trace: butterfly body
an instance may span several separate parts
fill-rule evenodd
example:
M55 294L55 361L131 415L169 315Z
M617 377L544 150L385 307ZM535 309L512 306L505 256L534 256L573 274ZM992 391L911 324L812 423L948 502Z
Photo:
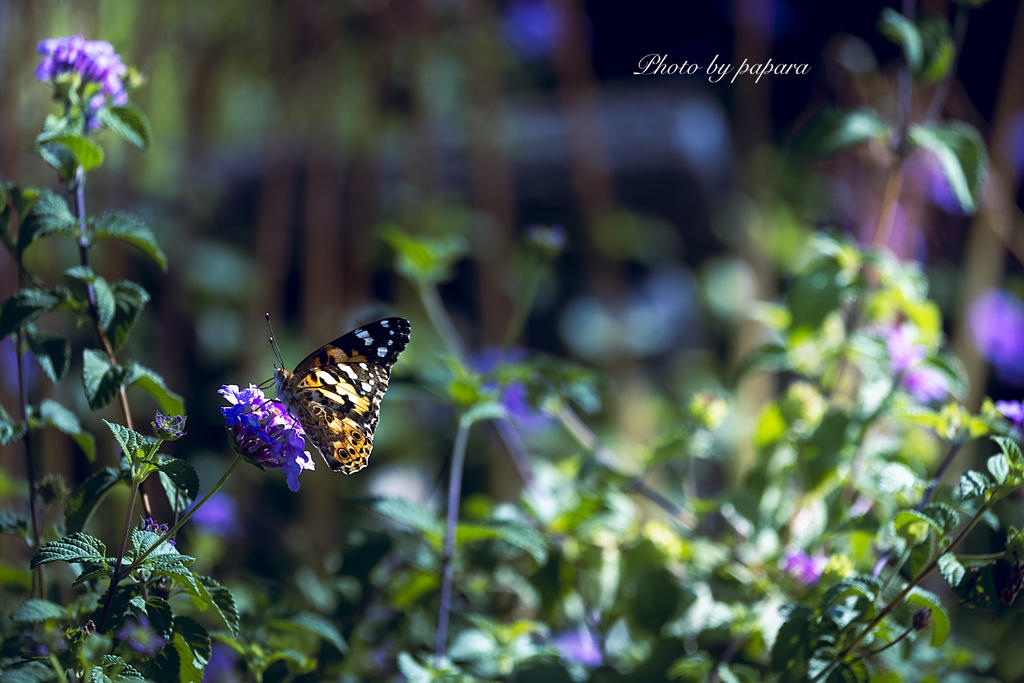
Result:
M391 368L409 341L410 323L402 318L387 318L360 327L325 345L308 356L292 371L276 367L275 376L277 396L289 413L299 421L309 439L332 469L351 474L365 467L372 447L373 433L379 418L380 401L388 387Z

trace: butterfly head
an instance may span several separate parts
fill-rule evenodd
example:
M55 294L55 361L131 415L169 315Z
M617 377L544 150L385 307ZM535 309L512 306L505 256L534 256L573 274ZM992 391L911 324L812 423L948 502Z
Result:
M289 393L286 388L293 375L291 371L279 366L275 366L275 385L276 395L279 401L285 406L286 410L290 408Z

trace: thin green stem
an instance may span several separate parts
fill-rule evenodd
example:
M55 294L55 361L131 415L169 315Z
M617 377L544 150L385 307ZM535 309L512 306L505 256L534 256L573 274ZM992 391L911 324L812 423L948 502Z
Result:
M122 576L121 568L132 521L135 501L139 490L140 482L134 482L126 512L121 540L114 569L106 596L97 631L102 635L114 594ZM130 570L124 574L130 574Z
M447 515L443 561L442 581L435 652L435 667L439 669L446 650L447 635L454 571L454 558L462 478L468 434L472 422L464 417L460 421L454 445L449 486Z
M538 257L531 251L527 257L527 261L523 268L522 277L512 313L502 343L500 356L504 357L512 346L520 339L523 328L531 310L539 285L541 270Z
M884 651L897 644L914 630L914 626L912 624L898 637L889 643L877 649L868 652L863 655L864 658L876 655Z
M892 571L887 578L878 592L879 598L881 598L885 594L894 578L898 576L904 564L909 557L912 550L912 545L907 542L907 546L898 559Z
M425 309L432 324L450 354L463 366L467 367L468 355L466 349L445 308L435 285L426 283L418 283L418 290Z
M192 506L178 522L162 535L160 539L150 547L138 558L132 564L125 573L127 575L139 568L154 550L172 538L177 531L214 495L220 490L243 459L241 455L236 455L235 459L216 484L199 502Z

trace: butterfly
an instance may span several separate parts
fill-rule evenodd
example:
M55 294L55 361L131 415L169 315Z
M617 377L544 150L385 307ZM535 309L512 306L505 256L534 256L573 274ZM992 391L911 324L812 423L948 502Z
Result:
M391 369L410 340L410 322L404 318L392 317L373 322L356 329L330 342L308 356L291 372L283 367L274 367L277 396L286 409L302 426L308 438L333 470L351 474L365 468L372 448L373 433L379 418L380 402L388 387Z

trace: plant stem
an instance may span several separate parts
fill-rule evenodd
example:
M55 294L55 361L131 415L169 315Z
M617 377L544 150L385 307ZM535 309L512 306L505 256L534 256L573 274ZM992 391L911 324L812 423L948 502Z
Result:
M523 328L533 305L540 279L541 270L538 256L531 250L527 257L527 261L523 268L522 277L514 306L502 344L500 353L500 357L504 357L521 336Z
M870 651L864 654L863 657L868 657L876 655L897 644L914 630L914 626L912 624L898 637L889 643L875 650Z
M441 591L435 653L435 668L439 668L446 651L447 634L454 570L454 557L462 477L464 467L466 446L471 421L464 418L460 420L453 451L449 488Z
M931 123L938 120L956 76L959 59L967 27L969 12L968 6L958 4L952 32L953 33L954 51L952 61L947 75L936 87L925 118L925 123Z
M946 472L951 465L964 441L963 436L952 443L936 474L933 482L915 509L919 511L923 509L930 501L938 487Z
M24 356L25 334L23 329L19 329L16 336L16 351L20 407L22 420L25 424L25 433L23 437L25 448L26 473L28 480L30 513L33 542L32 546L33 552L40 547L41 526L40 513L37 498L37 486L31 446L31 430L29 426L28 411L27 388L25 374L25 360ZM45 598L45 588L43 572L34 572L31 594L36 595L36 583L38 580L38 598ZM36 569L42 569L41 565Z
M198 502L191 507L179 521L160 537L159 541L150 547L138 558L132 564L125 573L126 575L136 570L149 556L154 550L172 538L177 531L190 519L192 515L220 490L243 459L241 455L236 455L235 459L212 489Z
M418 283L418 290L425 309L434 327L448 351L463 367L467 367L468 361L468 353L459 335L445 309L435 285L424 283Z
M981 507L967 525L945 550L939 553L935 557L896 597L880 610L876 616L835 658L835 662L842 662L845 658L883 619L897 609L910 592L921 583L937 566L939 559L944 555L953 551L980 520L985 513L994 505L996 499L993 497Z
M80 266L89 267L88 252L89 243L86 225L86 216L84 191L85 175L83 169L80 165L76 171L75 179L68 189L74 200L77 218L79 222L79 248ZM92 283L86 283L89 306L89 311L96 334L113 368L117 366L117 357L111 344L102 327L99 317L96 292ZM122 384L119 388L119 401L125 423L128 429L134 430L132 419L127 399L126 387ZM152 511L148 495L143 490L142 495L144 509L147 517L152 517Z
M902 153L896 151L896 156L890 167L888 176L879 213L879 218L873 242L875 246L882 246L888 243L902 185L903 179L902 169L903 157Z
M114 594L122 576L120 571L131 526L135 502L141 482L133 483L132 490L127 508L121 540L116 560L114 571L111 578L97 630L102 635ZM125 573L130 574L130 571Z

